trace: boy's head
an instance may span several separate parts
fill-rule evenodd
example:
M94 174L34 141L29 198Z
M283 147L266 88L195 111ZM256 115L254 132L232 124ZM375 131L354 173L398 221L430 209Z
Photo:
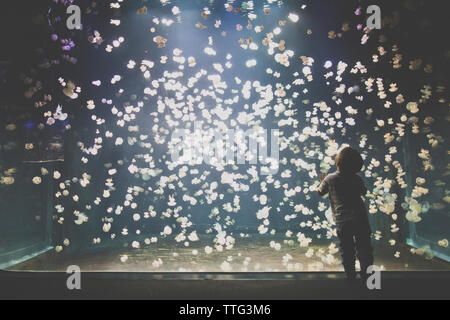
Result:
M340 151L335 160L337 166L340 172L344 174L356 174L362 170L363 166L363 159L358 151L350 147L346 147Z

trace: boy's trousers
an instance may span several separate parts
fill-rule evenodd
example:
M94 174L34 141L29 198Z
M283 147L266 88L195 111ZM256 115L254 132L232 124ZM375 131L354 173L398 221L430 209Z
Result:
M340 249L345 270L348 276L352 277L356 275L356 269L355 265L357 256L361 266L361 274L365 276L368 268L374 264L373 248L371 242L371 230L367 215L365 214L356 219L343 223L337 224L337 232L340 243Z

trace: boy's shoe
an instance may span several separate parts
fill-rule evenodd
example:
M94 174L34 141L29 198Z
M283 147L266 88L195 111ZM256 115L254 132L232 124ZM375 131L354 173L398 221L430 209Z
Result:
M360 274L361 280L364 282L362 283L366 283L370 276L370 275L367 274L363 272L361 272Z

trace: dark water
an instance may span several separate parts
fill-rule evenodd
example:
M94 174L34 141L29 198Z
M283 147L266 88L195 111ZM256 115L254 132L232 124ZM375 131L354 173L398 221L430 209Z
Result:
M360 16L355 14L358 2L306 1L250 2L200 1L180 1L162 2L130 1L113 10L107 2L94 7L87 1L81 1L83 31L69 31L65 26L65 6L59 3L29 9L29 28L35 28L43 41L18 45L22 55L5 57L9 64L2 64L3 94L1 107L0 162L0 266L7 268L49 249L53 251L17 268L52 270L78 263L86 269L156 271L309 271L340 270L335 229L327 199L320 199L315 191L320 174L335 171L333 160L341 146L352 145L362 153L366 164L361 174L369 191L366 201L380 264L391 270L448 270L449 249L448 134L448 95L447 91L448 47L439 41L431 43L428 34L441 32L443 21L437 8L415 1L386 2L382 8L384 23L382 30L365 31L364 5ZM279 158L274 160L279 170L271 176L263 175L265 164L260 160L253 164L248 153L247 163L175 163L172 158L173 133L178 129L193 129L200 120L205 131L225 134L228 130L280 130ZM249 149L233 149L238 157ZM197 140L192 144L197 147L203 142Z

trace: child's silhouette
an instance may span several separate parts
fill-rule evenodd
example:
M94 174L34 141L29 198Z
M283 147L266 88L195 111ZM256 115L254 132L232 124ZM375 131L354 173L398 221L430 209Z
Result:
M320 196L329 195L333 216L337 226L337 230L344 267L348 278L353 279L356 277L356 270L355 265L357 253L361 266L361 274L362 278L367 278L367 269L374 264L373 249L371 243L371 231L366 210L365 201L361 198L368 192L362 179L358 174L361 170L363 166L363 159L357 150L347 147L342 150L335 159L338 171L327 176L322 175L318 192Z

